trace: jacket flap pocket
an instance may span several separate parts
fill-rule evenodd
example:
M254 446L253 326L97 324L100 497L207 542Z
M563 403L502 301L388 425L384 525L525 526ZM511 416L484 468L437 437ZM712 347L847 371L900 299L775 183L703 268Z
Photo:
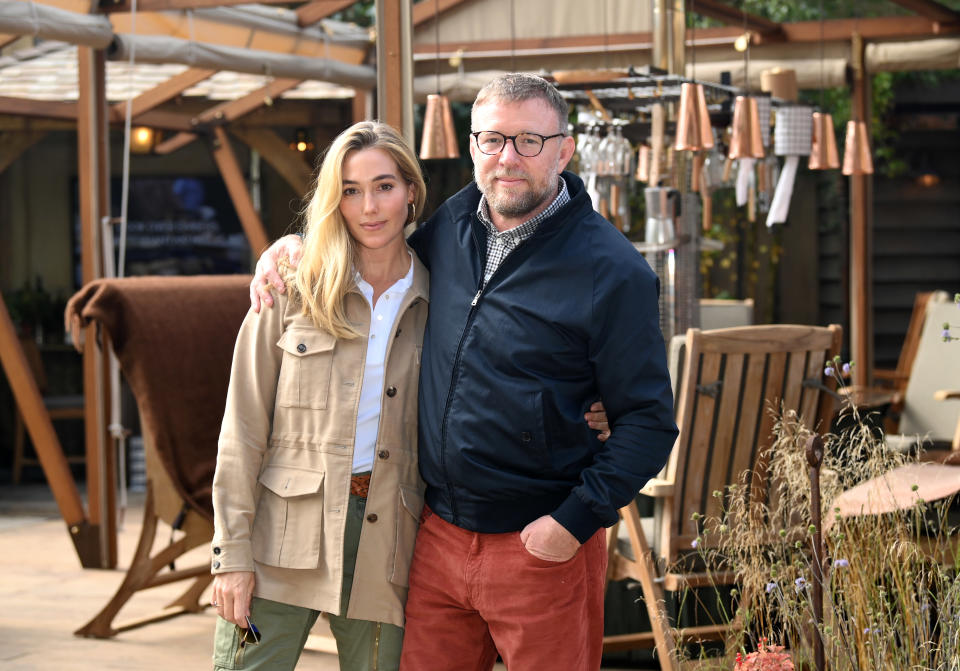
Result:
M400 495L403 506L414 518L418 520L422 511L424 504L424 499L421 493L415 488L404 485L400 485Z
M286 352L297 357L309 356L315 354L332 350L336 342L336 338L331 334L324 331L316 330L292 329L284 332L278 341L276 345Z
M320 491L324 477L324 472L310 471L278 466L268 466L260 476L259 481L262 485L280 497L287 498L315 494Z

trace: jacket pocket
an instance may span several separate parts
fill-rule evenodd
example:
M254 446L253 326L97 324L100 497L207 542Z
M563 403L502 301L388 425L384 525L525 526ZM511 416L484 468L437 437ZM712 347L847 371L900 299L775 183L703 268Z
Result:
M416 488L405 485L400 485L398 499L397 524L393 571L390 579L391 583L404 587L408 586L409 573L420 517L424 504L423 496Z
M322 487L325 473L280 466L267 466L259 478L261 491L255 515L251 540L254 560L272 566L299 569L316 568L319 564L321 546L323 538L323 502Z
M282 359L277 388L277 404L282 407L290 407L316 409L325 409L327 404L336 340L334 336L324 331L300 329L290 329L283 333L277 344L284 352Z

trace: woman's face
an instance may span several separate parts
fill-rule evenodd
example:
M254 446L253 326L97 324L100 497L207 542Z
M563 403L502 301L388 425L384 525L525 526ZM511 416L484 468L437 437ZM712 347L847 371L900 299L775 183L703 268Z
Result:
M414 199L413 188L401 176L396 163L388 153L378 148L368 148L349 152L345 158L343 166L343 189L339 209L347 224L349 232L361 249L378 250L404 244L403 230L409 218L409 205Z

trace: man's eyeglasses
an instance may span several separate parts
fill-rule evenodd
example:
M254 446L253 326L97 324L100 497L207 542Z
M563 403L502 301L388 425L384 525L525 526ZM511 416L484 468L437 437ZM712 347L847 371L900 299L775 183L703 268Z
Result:
M478 149L483 153L489 155L498 155L503 149L507 140L512 141L515 149L518 154L525 157L534 157L540 154L546 140L558 137L565 137L564 132L546 136L536 133L526 132L511 136L505 135L496 131L480 131L471 133L477 144Z

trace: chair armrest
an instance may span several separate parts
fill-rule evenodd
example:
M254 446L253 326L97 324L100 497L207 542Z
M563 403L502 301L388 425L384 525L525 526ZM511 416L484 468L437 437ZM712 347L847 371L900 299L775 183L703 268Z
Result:
M934 393L934 398L939 401L954 399L960 399L960 390L939 390Z
M674 482L658 478L653 478L640 490L640 494L657 498L662 498L672 496L674 488Z

